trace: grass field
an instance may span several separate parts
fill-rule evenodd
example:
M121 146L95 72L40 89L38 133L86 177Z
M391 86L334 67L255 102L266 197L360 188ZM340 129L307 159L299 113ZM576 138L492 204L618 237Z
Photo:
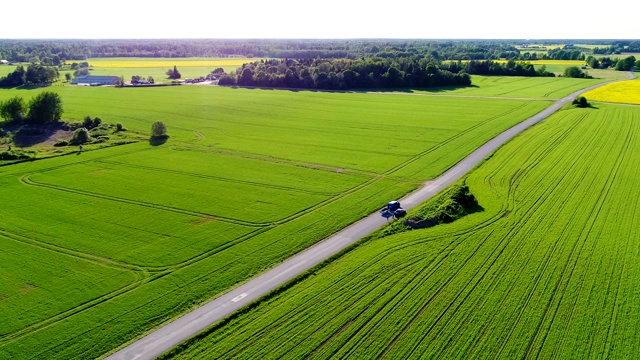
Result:
M583 94L587 99L595 101L632 104L640 105L640 80L630 80L628 81L612 83L597 89L592 90Z
M603 105L597 109L570 109L562 111L503 147L465 179L484 210L450 224L400 234L369 241L292 286L191 341L167 357L185 359L218 358L511 358L633 358L640 350L639 332L640 295L636 285L640 277L638 237L638 190L640 138L640 110L630 107Z
M99 116L107 123L122 122L128 130L146 133L155 119L166 122L170 139L162 146L151 146L144 142L0 167L0 195L9 206L1 208L0 241L10 240L19 263L0 263L10 274L0 288L0 312L7 324L0 330L0 358L59 359L98 357L201 302L246 279L374 211L390 199L397 198L444 170L499 132L550 105L548 101L323 92L255 90L191 86L131 89L54 86L46 89L60 93L67 118L81 120L85 115ZM19 94L27 100L41 90L0 90L0 101ZM55 253L44 266L40 260L50 252ZM537 91L555 92L555 83Z

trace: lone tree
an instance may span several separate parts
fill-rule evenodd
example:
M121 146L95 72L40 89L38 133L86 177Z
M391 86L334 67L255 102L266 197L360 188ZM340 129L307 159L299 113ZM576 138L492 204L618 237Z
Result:
M156 121L152 124L151 129L151 137L154 138L164 138L168 137L167 134L167 129L165 124L161 121Z
M63 112L61 96L53 92L45 91L35 96L29 103L29 109L28 118L30 122L44 124L42 123L55 122L60 120Z
M24 101L21 97L17 97L12 98L0 103L0 116L7 121L21 121L24 117L26 110L26 106Z
M174 65L173 69L169 69L166 73L167 74L169 79L180 79L181 77L181 75L176 66Z
M586 108L590 106L590 105L587 99L583 96L580 96L573 100L572 104L580 108Z

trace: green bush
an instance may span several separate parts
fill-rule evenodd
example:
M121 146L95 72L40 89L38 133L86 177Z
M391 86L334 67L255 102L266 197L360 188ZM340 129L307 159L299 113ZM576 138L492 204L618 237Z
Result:
M12 151L3 151L5 152L0 152L0 160L24 160L29 159L32 157L28 155L23 153L16 153Z
M88 142L92 140L91 139L89 132L86 128L79 128L74 131L73 137L69 143L69 144L76 145L80 145Z
M583 96L579 96L579 97L573 100L572 104L576 106L576 107L583 108L589 107L590 105L587 99Z
M84 119L82 125L84 128L89 129L92 127L93 121L90 116L86 115Z
M0 116L6 121L22 121L27 110L26 104L22 98L15 96L17 97L12 98L0 103Z
M167 137L167 129L165 124L161 121L156 121L152 124L151 131L151 137L154 138L158 138Z

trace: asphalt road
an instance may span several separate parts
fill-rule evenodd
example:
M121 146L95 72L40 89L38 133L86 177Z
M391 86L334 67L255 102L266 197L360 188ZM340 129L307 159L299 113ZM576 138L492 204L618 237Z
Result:
M107 357L110 360L153 359L243 307L251 303L347 247L386 224L387 220L382 217L376 212L288 259L279 265L219 297L205 304ZM561 99L543 111L509 129L493 138L436 179L427 183L421 188L399 200L404 209L409 210L422 203L462 177L494 151L521 132L552 114L566 104L572 102L579 94L605 84L600 84L576 92Z

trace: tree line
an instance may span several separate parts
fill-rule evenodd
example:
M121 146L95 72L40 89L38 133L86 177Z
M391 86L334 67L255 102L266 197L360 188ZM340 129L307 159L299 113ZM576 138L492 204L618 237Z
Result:
M202 57L224 57L295 58L333 59L344 58L353 60L364 57L373 57L394 59L401 58L415 58L439 61L452 60L495 60L499 59L530 60L584 60L587 54L603 54L640 51L640 42L620 40L581 40L581 43L603 45L592 49L571 44L542 53L519 50L516 45L526 45L530 42L522 40L411 40L389 39L344 39L288 40L266 39L261 40L241 39L159 39L137 40L118 39L104 40L77 40L0 40L0 58L14 62L24 62L39 63L45 66L56 66L73 61L84 61L90 58L105 57L144 57L167 58ZM563 41L554 39L554 44Z
M245 64L236 70L235 74L224 74L218 84L228 85L286 88L300 88L338 90L376 88L424 88L442 86L466 86L471 84L470 74L512 76L556 76L543 66L537 69L531 64L512 60L503 63L490 60L452 61L443 62L416 58L363 58L359 59L274 59L257 61Z
M506 62L498 62L490 60L473 60L465 63L461 62L453 63L447 66L450 71L464 71L467 73L474 75L487 75L510 76L543 77L555 77L554 73L546 71L546 67L544 65L536 69L533 64L527 62L517 61L515 59L511 59Z
M219 85L228 85L318 89L326 89L339 90L369 88L391 88L424 87L460 85L471 85L471 77L463 71L455 73L441 68L423 59L415 59L401 58L397 59L371 58L356 59L277 59L263 60L245 64L233 74L226 74L221 77Z
M15 71L11 72L7 76L0 78L0 87L6 88L27 85L49 84L55 82L59 77L59 72L57 67L49 67L36 63L28 65L27 70L21 65L16 67Z
M633 56L629 56L625 58L619 58L603 57L597 58L593 56L588 56L585 61L591 68L596 69L602 69L613 68L619 71L628 71L633 68L640 69L640 60L638 60Z
M150 57L161 58L184 57L225 57L232 56L278 58L354 58L375 56L384 57L422 57L442 60L459 59L494 59L517 56L519 52L514 46L503 41L483 40L388 40L382 39L292 40L260 40L240 39L232 40L210 39L175 39L121 40L0 40L0 58L15 62L36 62L56 66L66 61L85 60L98 57Z

